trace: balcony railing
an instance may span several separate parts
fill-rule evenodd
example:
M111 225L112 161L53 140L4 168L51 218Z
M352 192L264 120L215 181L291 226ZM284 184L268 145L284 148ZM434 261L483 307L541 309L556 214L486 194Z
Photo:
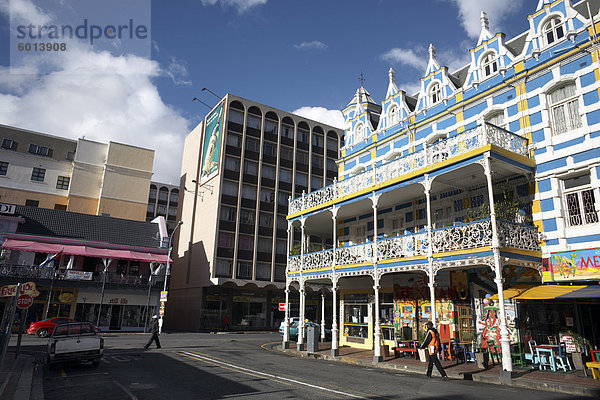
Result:
M438 163L482 147L491 144L520 155L528 157L528 142L526 138L492 125L486 123L457 135L434 144L424 149L396 159L377 167L340 181L336 181L331 185L290 201L289 206L289 213L294 214L310 208L318 206L343 196L349 195L370 187L390 180L433 164Z
M288 257L288 272L327 267L333 265L333 255L335 250L335 264L339 266L364 263L373 261L373 249L377 246L377 261L381 261L414 256L427 256L428 248L428 236L426 232L415 233L383 239L374 242L370 242L316 252ZM472 249L492 245L492 227L490 218L473 222L432 230L432 250L433 254L461 250ZM498 227L499 243L501 247L509 247L525 250L540 251L537 227L498 219Z
M93 272L87 273L83 271L73 270L60 270L55 273L55 268L39 268L29 265L17 265L5 264L0 266L0 276L7 277L36 278L34 279L52 279L70 281L102 282L103 279L102 272ZM121 285L135 286L148 285L149 275L133 275L121 274L114 272L107 272L106 279L106 283L113 283ZM164 281L164 276L153 276L153 282Z

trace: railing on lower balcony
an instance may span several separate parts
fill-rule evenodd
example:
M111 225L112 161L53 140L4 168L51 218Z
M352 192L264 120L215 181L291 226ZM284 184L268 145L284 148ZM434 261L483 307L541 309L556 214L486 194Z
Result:
M422 150L401 157L374 168L340 181L335 181L333 184L289 201L289 214L294 214L370 187L393 179L422 168L426 166L435 164L471 151L489 144L499 147L522 156L528 157L528 139L493 125L485 123L462 133L436 143Z
M335 249L335 265L347 265L373 262L373 249L377 246L377 261L381 261L416 256L427 256L428 250L428 236L426 232L411 234L382 239L375 242L369 242ZM492 245L492 226L490 218L468 223L460 223L453 226L432 230L432 254L452 252L450 251L473 249ZM500 246L525 250L540 251L537 227L498 219L497 223ZM303 256L297 255L288 258L288 272L292 272L327 267L333 265L334 248L317 252L308 253Z

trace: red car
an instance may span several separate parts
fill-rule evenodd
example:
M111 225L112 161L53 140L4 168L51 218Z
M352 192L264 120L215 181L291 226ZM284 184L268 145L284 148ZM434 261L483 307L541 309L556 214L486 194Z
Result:
M60 324L76 322L73 319L65 317L54 317L46 320L41 321L37 322L32 322L27 330L27 334L33 335L36 334L40 337L46 337L53 333L55 327ZM100 329L94 325L94 329L99 333Z

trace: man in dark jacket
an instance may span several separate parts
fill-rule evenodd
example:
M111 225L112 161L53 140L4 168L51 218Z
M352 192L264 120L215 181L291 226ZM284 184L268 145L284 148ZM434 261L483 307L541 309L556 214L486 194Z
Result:
M159 339L159 328L158 319L157 315L153 315L151 325L151 331L152 335L150 339L146 345L145 344L145 349L148 349L149 347L152 343L154 340L156 343L157 349L161 349L161 345Z
M441 346L441 344L438 331L434 328L432 322L427 322L426 325L427 333L424 341L420 347L422 349L428 349L429 355L429 361L427 371L427 375L430 379L431 377L434 363L441 375L443 380L447 380L447 375L440 362L438 356Z

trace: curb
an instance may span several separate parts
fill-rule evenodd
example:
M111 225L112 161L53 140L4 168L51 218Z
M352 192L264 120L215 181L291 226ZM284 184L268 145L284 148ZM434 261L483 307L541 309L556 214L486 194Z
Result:
M510 386L518 388L522 388L581 396L598 398L600 394L600 388L596 388L577 385L572 385L556 382L541 381L524 378L513 378L510 383L502 383L499 376L493 376L480 374L466 373L455 373L452 371L447 371L449 379L458 380L467 380L487 384ZM322 359L320 360L340 362L353 365L397 371L412 374L425 375L424 369L406 365L393 365L378 363L374 363L370 361L345 357L341 356L333 357L327 354L300 352L292 349L284 350L280 344L272 347L272 349L280 352L305 358Z

